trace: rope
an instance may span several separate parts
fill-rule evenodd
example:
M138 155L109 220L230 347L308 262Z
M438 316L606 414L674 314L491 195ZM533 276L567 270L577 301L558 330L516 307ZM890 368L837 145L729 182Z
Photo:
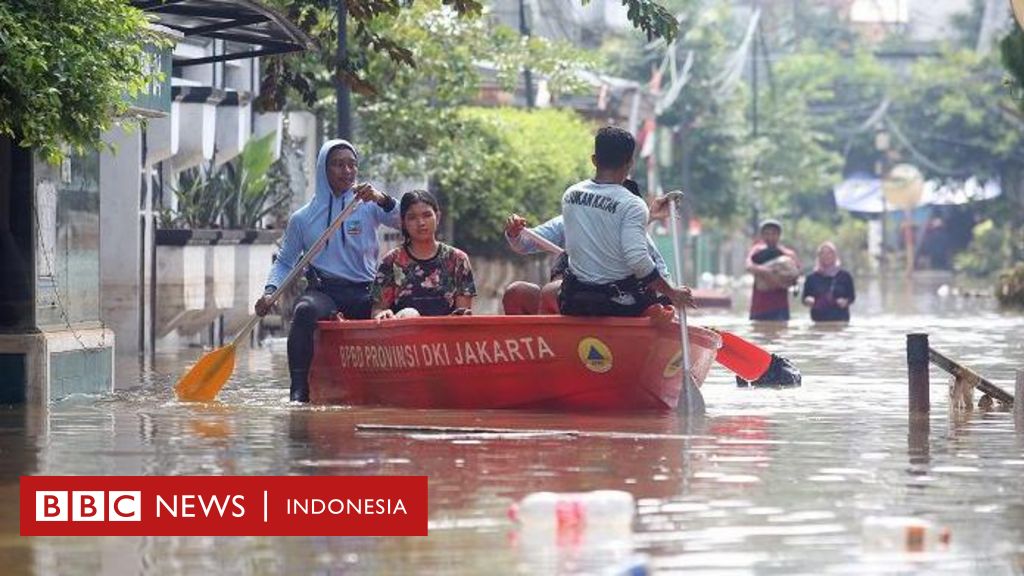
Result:
M890 117L886 116L885 123L894 136L902 143L918 162L933 171L948 176L959 176L963 174L940 165L933 161L918 150L914 146L906 136L902 132L896 123Z

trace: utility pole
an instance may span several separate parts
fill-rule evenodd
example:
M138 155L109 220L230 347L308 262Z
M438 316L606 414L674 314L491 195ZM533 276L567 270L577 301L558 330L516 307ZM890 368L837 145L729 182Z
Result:
M752 140L758 136L758 81L759 71L757 55L758 47L757 37L761 32L759 21L754 31L754 35L750 44L751 66L752 110L752 130L751 134ZM760 195L758 161L754 160L754 180L751 184L753 188L753 198L751 219L755 236L759 231L760 209L761 200ZM755 0L752 4L752 12L757 13L761 5Z
M347 7L346 0L338 0L337 9L337 23L338 31L337 35L336 66L336 137L351 140L352 134L352 122L351 113L350 90L344 79L343 73L347 62Z
M524 81L526 105L529 110L535 107L535 97L533 89L532 74L528 64L524 69ZM532 35L527 17L526 0L519 0L519 29L521 36L528 38Z
M758 46L757 37L760 33L760 25L754 31L755 37L751 43L752 75L752 136L757 138L758 134L758 84L759 70L757 52L758 54Z

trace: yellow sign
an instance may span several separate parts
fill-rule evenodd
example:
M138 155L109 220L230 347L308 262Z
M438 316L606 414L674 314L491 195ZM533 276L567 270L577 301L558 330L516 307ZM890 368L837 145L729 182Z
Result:
M581 340L578 345L578 355L581 361L587 369L597 373L605 373L612 369L613 361L613 356L611 351L605 343L598 339L593 337L586 337Z
M663 378L670 378L680 373L683 364L682 359L682 349L670 359L663 372Z

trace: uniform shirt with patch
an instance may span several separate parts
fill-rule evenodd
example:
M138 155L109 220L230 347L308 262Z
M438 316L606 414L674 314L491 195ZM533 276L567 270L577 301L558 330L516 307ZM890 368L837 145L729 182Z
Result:
M648 278L655 269L655 263L648 250L646 229L649 213L646 203L619 184L597 183L592 180L585 180L568 188L562 197L562 212L564 223L565 247L569 257L569 268L576 277L588 284L608 284L633 276L639 279Z

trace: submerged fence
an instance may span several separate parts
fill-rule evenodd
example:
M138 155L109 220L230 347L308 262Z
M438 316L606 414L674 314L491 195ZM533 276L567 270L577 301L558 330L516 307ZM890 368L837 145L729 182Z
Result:
M1008 407L1013 407L1017 428L1024 430L1024 402L1015 402L1015 396L1020 397L1024 392L1024 370L1017 370L1014 394L1009 393L985 378L930 347L928 341L928 334L920 333L907 334L907 351L909 394L908 410L912 417L927 414L930 410L930 365L934 364L951 375L961 387L977 388L986 396L999 402Z

